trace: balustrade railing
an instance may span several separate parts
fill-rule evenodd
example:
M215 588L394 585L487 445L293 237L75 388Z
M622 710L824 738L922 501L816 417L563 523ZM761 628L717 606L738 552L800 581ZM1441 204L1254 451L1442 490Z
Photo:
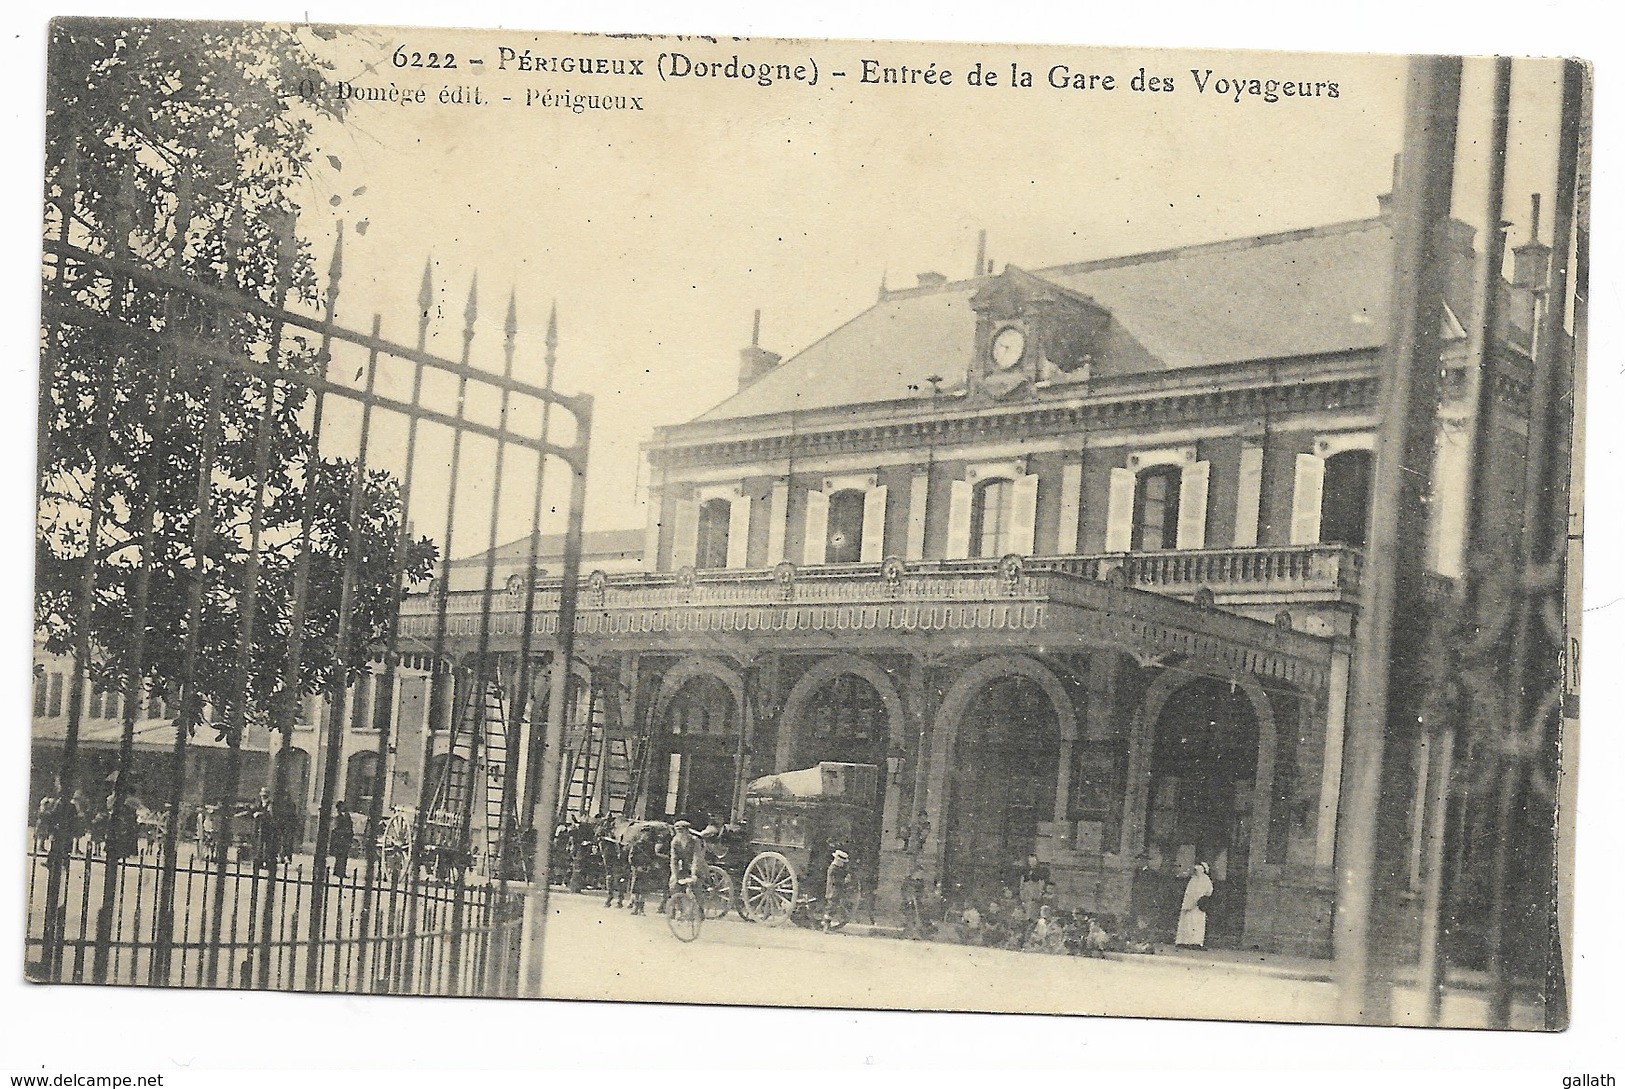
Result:
M595 590L591 575L584 580L585 608L637 609L686 604L714 606L794 600L799 603L836 603L877 599L973 600L1009 596L998 559L911 561L889 586L881 563L817 565L794 569L791 591L778 582L773 569L735 569L688 572L632 572L601 576ZM1248 593L1318 595L1353 601L1358 596L1361 553L1358 549L1338 544L1303 545L1022 558L1024 575L1059 574L1092 581L1109 580L1120 570L1123 586L1188 597L1202 587L1230 598ZM558 609L562 582L554 578L537 581L534 605L543 614ZM479 613L484 595L478 590L447 594L447 613ZM433 594L407 599L407 615L433 613ZM508 595L515 610L521 602L516 595Z

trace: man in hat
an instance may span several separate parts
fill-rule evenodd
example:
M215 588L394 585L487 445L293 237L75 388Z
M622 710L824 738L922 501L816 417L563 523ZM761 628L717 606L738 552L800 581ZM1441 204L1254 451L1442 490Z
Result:
M678 820L673 827L673 835L669 852L670 878L668 889L668 898L678 892L685 878L693 878L695 887L696 896L703 891L705 870L707 865L704 842L693 830L691 823L686 820Z
M831 862L826 872L826 882L824 898L823 927L827 932L835 922L843 923L846 921L846 906L844 902L850 879L849 855L843 849L836 849L833 853Z

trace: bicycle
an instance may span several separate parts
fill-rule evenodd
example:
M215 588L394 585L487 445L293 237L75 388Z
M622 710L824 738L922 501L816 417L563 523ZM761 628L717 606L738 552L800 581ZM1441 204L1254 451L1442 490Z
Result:
M667 907L668 926L674 936L683 942L690 943L697 939L705 916L705 912L700 899L693 890L694 877L690 876L680 879L680 889L672 895Z

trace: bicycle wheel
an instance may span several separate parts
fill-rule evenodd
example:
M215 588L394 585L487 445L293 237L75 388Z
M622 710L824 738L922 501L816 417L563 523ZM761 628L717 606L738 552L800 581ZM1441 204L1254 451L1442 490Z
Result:
M668 906L667 919L669 928L674 936L685 943L697 940L704 917L703 909L697 896L686 888L673 896Z

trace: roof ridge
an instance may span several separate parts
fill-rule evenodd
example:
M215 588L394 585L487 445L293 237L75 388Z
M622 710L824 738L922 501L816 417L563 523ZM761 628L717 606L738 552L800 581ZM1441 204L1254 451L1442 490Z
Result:
M1173 247L1165 249L1049 266L1033 270L1034 275L1071 274L1209 253L1235 252L1271 245L1358 232L1380 226L1388 221L1381 215L1361 219L1257 235L1252 235Z
M1373 228L1386 222L1386 216L1377 216L1256 235L1247 235L1130 254L1038 267L1006 264L1041 279L1048 274L1069 274L1207 253L1245 250L1264 245L1280 244L1309 238L1334 236ZM963 279L887 290L880 302L951 292L996 279L1001 272Z

